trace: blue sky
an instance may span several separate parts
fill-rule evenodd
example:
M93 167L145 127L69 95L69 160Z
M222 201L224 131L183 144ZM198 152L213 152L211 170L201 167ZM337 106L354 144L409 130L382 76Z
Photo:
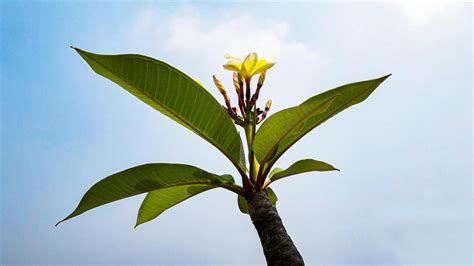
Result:
M253 50L278 62L267 74L266 86L260 98L273 100L272 112L294 105L319 92L346 83L393 74L367 101L338 115L304 138L280 159L278 166L285 167L298 159L315 158L334 164L341 172L303 174L275 183L273 187L279 198L278 209L289 232L308 264L408 265L417 264L472 265L472 3L409 4L405 3L242 3L218 4L210 2L172 4L168 3L56 2L5 2L1 4L1 148L1 264L77 264L128 263L193 264L263 264L264 260L257 235L249 219L238 211L235 196L223 190L213 190L181 204L149 223L132 229L142 196L120 201L89 212L57 227L53 225L72 210L89 187L105 176L133 166L150 162L174 162L191 164L216 173L236 173L222 155L198 137L142 103L114 84L96 75L69 46L73 45L96 53L142 53L168 62L202 81L215 96L219 96L212 85L211 74L217 74L226 85L231 85L231 74L221 69L226 53L242 56Z

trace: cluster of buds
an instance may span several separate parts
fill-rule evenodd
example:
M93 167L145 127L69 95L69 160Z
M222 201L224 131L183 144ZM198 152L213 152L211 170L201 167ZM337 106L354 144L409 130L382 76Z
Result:
M266 117L271 105L271 100L268 100L263 111L259 108L256 108L256 104L262 87L264 83L267 70L272 67L275 63L267 61L264 57L259 59L256 53L251 53L246 57L244 61L232 56L226 55L226 57L229 61L223 66L225 69L233 71L233 84L237 95L238 109L232 106L230 98L222 83L214 75L213 77L215 85L224 98L225 102L225 106L223 106L229 115L236 123L241 125L254 120L257 124L262 122ZM260 74L254 94L252 96L250 86L252 77L258 74Z
M261 123L266 117L268 112L270 109L272 102L271 100L268 100L266 104L263 112L260 113L262 114L258 117L257 124ZM256 110L260 111L260 109L258 109Z

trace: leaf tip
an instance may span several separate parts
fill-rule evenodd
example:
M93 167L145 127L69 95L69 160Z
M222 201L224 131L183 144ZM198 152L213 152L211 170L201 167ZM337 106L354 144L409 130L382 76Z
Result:
M69 46L69 47L79 53L79 52L82 50L72 45Z
M76 216L78 216L76 215L78 214L74 215L74 212L72 213L66 217L55 224L55 227L57 227L57 226L65 221L70 219Z
M64 221L66 220L64 219L60 221L55 224L55 228L56 227Z
M84 52L84 51L79 48L76 47L71 45L70 48L74 50L78 53L80 54Z
M144 221L141 221L137 218L136 222L134 226L134 230L135 229L140 225L144 223Z

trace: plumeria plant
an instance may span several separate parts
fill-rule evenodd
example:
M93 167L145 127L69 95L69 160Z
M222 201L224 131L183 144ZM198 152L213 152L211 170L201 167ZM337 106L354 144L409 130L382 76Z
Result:
M296 162L286 169L275 167L276 162L288 149L306 134L341 111L366 99L389 75L374 79L344 85L311 97L300 104L269 115L272 101L268 100L264 106L259 105L259 96L265 82L267 72L275 63L260 57L255 53L250 53L243 61L233 56L225 55L228 61L223 67L232 72L237 105L233 106L229 94L217 77L213 76L213 82L225 100L222 106L200 83L167 63L145 56L132 54L114 55L101 55L74 48L96 73L114 82L147 104L195 133L217 148L235 166L242 184L237 184L233 176L226 174L215 174L190 165L171 163L153 163L137 166L106 177L91 187L85 194L75 210L58 224L99 206L122 199L140 194L147 193L139 209L136 226L152 220L168 209L185 200L206 191L217 188L222 188L236 194L238 206L241 212L249 215L258 233L268 265L304 265L303 259L285 229L276 208L277 196L271 188L272 183L283 178L305 172L338 170L330 164L312 159L304 159ZM242 128L246 137L246 153L237 128ZM251 80L258 77L256 88L252 89Z

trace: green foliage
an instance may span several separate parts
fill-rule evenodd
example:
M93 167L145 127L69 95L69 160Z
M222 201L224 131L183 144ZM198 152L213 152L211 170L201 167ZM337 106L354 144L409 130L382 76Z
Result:
M185 200L201 193L217 187L210 185L185 185L183 186L179 186L156 190L148 193L142 203L139 210L135 227L141 224L145 223L154 219L164 212L164 211Z
M319 114L326 112L330 105L339 95L334 95L318 102L313 102L282 110L267 118L256 134L253 144L253 148L256 157L259 163L262 164L269 161L278 154L278 151L284 149L289 140L306 133L311 127L311 118Z
M237 197L238 206L240 211L245 214L249 214L248 205L247 201L243 196L239 195Z
M253 146L256 156L260 163L264 165L265 175L271 167L282 154L301 138L313 129L329 119L335 115L351 106L364 101L389 75L376 79L347 84L311 97L300 105L280 111L269 117L262 125L256 134ZM322 109L318 112L313 113L308 111L311 105L317 106L321 103L327 103L327 108Z
M99 55L74 48L96 73L114 82L150 106L164 114L197 134L219 149L238 168L241 173L245 172L245 156L241 139L233 122L214 97L197 82L182 72L166 63L146 56L130 54L120 55Z
M248 206L248 202L247 201L243 196L239 195L238 196L238 206L240 211L245 214L249 214ZM265 189L267 195L273 204L274 205L276 206L276 202L278 201L278 198L273 190L269 187Z
M179 70L166 63L146 56L130 54L116 55L100 55L74 48L96 73L114 82L145 103L197 134L221 151L238 170L243 182L244 188L236 184L232 176L213 174L190 165L157 163L137 166L104 178L89 189L84 195L76 209L58 224L92 209L108 203L143 193L147 194L140 207L137 218L136 226L152 220L168 209L183 201L206 191L220 187L238 194L238 205L241 212L249 214L247 198L252 191L263 189L275 206L278 199L273 190L268 186L272 182L288 176L311 171L328 171L339 170L329 164L311 159L300 160L286 169L274 168L268 176L269 171L281 155L306 134L333 116L349 107L365 100L389 75L376 79L347 84L311 97L300 105L283 110L267 118L271 103L269 100L263 110L257 109L258 96L266 74L263 68L267 70L274 65L253 53L247 57L248 65L254 67L259 61L264 72L260 76L255 94L250 96L250 76L246 76L245 83L243 74L250 74L242 70L242 62L235 58L230 58L226 68L240 73L234 73L234 87L238 95L239 109L232 107L225 88L220 82L216 83L227 105L223 108L203 86ZM246 168L245 157L242 141L233 121L245 128L252 174L250 179ZM255 133L257 123L264 121L259 130ZM258 171L258 179L254 180Z
M227 176L221 176L210 173L190 165L157 163L153 164L147 164L131 168L104 178L89 189L84 195L76 209L68 216L57 224L81 214L89 210L121 199L156 190L182 186L197 185L206 185L212 187L221 187L239 193L242 189L232 180Z
M331 165L324 162L311 159L305 159L296 162L289 167L285 170L279 168L275 168L270 174L269 180L273 182L288 176L294 175L307 172L316 171L330 171L339 170Z
M135 227L139 225L150 221L154 219L170 208L187 199L209 190L216 188L215 185L202 184L198 185L185 185L166 188L149 192L142 203L139 210ZM222 175L221 177L224 179L226 183L234 183L234 178L230 175Z
M274 167L276 168L273 168L270 172L268 176L268 177L270 180L272 176L280 172L284 171L285 170L279 167Z

